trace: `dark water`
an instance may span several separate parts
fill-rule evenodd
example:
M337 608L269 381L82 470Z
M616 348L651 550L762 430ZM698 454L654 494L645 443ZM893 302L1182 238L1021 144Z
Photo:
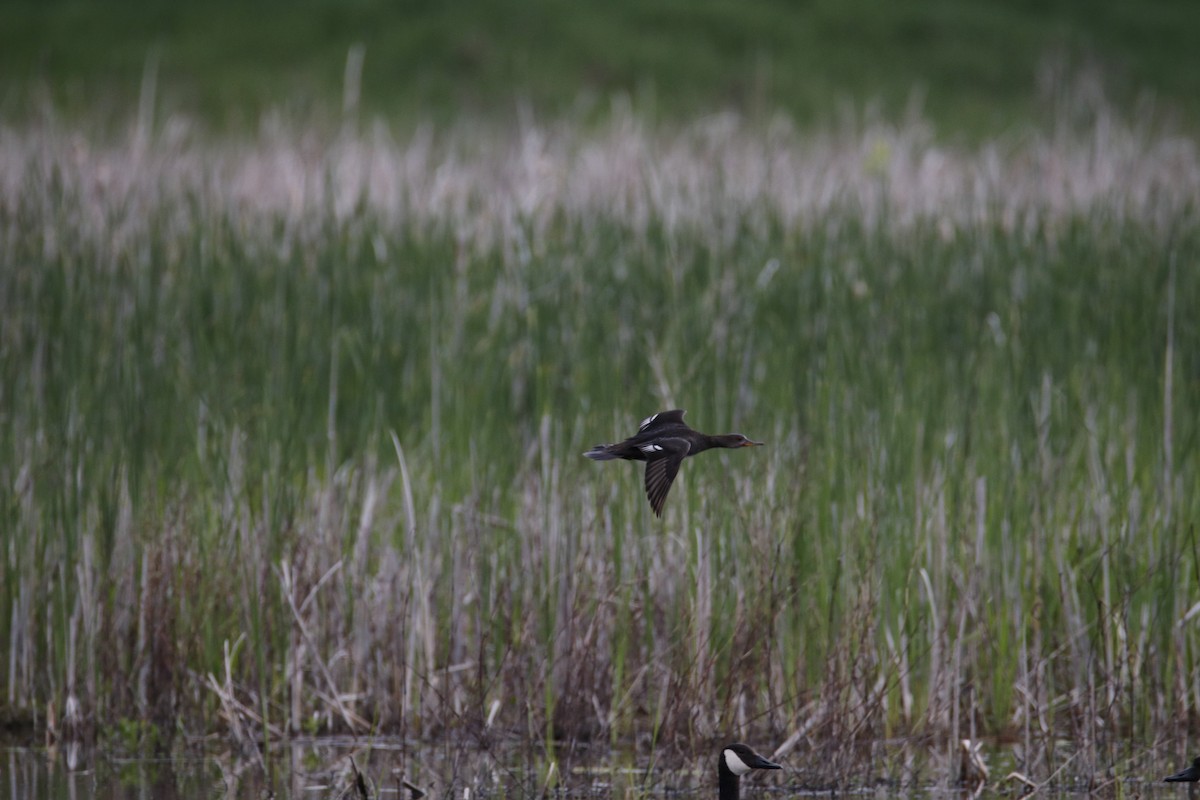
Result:
M354 792L360 776L371 797L410 797L412 793L404 789L406 753L396 745L373 743L370 747L336 742L313 742L279 747L267 757L239 755L214 749L208 753L203 746L192 747L189 754L155 758L89 751L75 746L46 749L11 748L0 752L0 774L9 797L36 800L40 798L68 798L72 800L107 800L119 798L145 798L191 800L202 798L297 798L358 797Z
M0 784L11 799L68 798L72 800L107 800L119 798L154 798L188 800L200 798L360 798L364 790L369 798L413 798L415 787L431 798L520 797L542 795L542 788L560 786L563 777L556 763L512 751L501 757L474 747L415 747L396 740L348 740L324 739L276 745L270 754L236 754L198 744L189 748L190 753L169 758L149 758L87 750L81 746L0 749ZM567 781L580 789L565 796L630 796L626 788L645 775L608 768L592 768L595 778L574 770Z
M82 747L0 749L0 796L22 799L108 800L118 798L155 798L187 800L206 798L360 798L360 784L370 798L412 798L415 786L429 797L458 799L548 797L577 798L715 798L715 777L706 760L689 767L673 764L669 769L622 753L562 754L552 760L542 751L513 748L501 754L472 747L413 745L397 740L352 740L320 739L275 746L269 755L237 755L205 743L195 743L185 754L167 758L149 758L87 750ZM821 759L804 754L785 760L785 772L755 774L743 781L742 798L829 797L845 796L918 800L973 800L985 797L1021 798L1024 786L1016 777L1011 751L986 752L989 779L975 790L958 786L956 755L914 751L913 757L890 761L888 777L832 783L821 775ZM1099 768L1086 778L1063 768L1034 797L1083 797L1195 798L1194 786L1161 783L1162 776L1185 764L1166 754L1157 754Z

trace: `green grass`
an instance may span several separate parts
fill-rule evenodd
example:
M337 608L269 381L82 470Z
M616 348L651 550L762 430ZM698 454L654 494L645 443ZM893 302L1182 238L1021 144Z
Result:
M168 111L239 129L253 128L263 110L284 107L295 113L321 113L341 98L347 53L357 43L366 48L362 79L365 109L394 119L452 121L468 115L513 117L523 103L550 117L604 118L613 97L630 96L641 113L672 121L727 108L762 117L781 109L805 125L828 123L842 105L878 99L887 116L897 116L917 95L941 132L977 137L1042 119L1050 106L1039 86L1048 63L1064 62L1070 70L1092 65L1104 76L1114 101L1126 106L1142 93L1151 93L1160 107L1197 121L1200 61L1193 43L1200 28L1200 12L1188 0L1158 0L1132 8L1118 0L1050 3L932 0L894 4L855 0L721 2L587 3L556 2L387 3L380 0L234 3L226 0L201 7L140 0L115 6L75 0L11 2L0 8L0 112L27 113L49 95L57 108L94 113L98 107L126 109L136 102L147 63L156 64Z
M250 139L203 140L179 131L108 140L45 121L7 129L0 141L0 536L4 554L0 609L6 703L36 710L81 701L85 731L142 719L165 733L221 731L250 745L279 732L507 733L526 741L639 741L696 752L709 740L743 737L774 743L809 725L820 780L833 780L855 742L912 733L943 742L984 735L1020 738L1053 756L1022 766L1044 777L1062 763L1055 742L1157 744L1198 721L1191 690L1200 636L1184 615L1200 590L1196 548L1200 350L1196 148L1190 140L1158 135L1106 111L1095 123L966 150L935 146L921 124L830 129L814 137L720 118L662 131L619 119L600 129L567 125L485 137L466 127L405 137L380 128L321 136L281 123ZM637 466L583 460L584 448L629 434L645 414L679 405L705 431L741 430L769 447L689 460L659 522L648 511Z

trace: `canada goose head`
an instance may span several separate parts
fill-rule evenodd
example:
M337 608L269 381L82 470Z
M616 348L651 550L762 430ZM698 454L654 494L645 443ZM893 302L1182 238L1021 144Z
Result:
M719 778L720 800L738 800L740 777L755 769L774 770L783 769L780 765L765 758L743 743L734 743L723 748L720 755L718 768Z

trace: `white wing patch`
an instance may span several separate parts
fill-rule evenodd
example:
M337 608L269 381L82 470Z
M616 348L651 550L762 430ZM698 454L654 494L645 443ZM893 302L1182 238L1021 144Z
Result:
M639 428L639 432L643 431L646 427L650 425L660 415L657 413L645 419L641 422Z
M657 444L650 443L652 444L647 444L640 447L642 451L647 453L660 452L663 450L663 447Z
M741 760L739 756L731 749L724 749L723 754L726 765L732 773L740 777L751 771L751 768Z

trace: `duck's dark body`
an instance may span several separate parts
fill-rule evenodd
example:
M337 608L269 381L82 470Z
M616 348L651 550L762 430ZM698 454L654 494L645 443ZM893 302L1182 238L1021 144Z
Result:
M1164 782L1188 782L1190 783L1200 781L1200 757L1194 759L1190 767L1173 775L1164 778Z
M743 743L736 743L725 746L719 757L719 800L738 800L740 789L740 777L752 770L774 770L783 769L780 765L765 758Z
M583 455L598 461L617 459L646 461L645 485L646 493L655 514L660 517L667 494L684 458L715 447L736 448L762 445L739 434L708 435L692 429L683 422L684 410L678 409L656 413L642 422L637 434L619 443L597 445Z

